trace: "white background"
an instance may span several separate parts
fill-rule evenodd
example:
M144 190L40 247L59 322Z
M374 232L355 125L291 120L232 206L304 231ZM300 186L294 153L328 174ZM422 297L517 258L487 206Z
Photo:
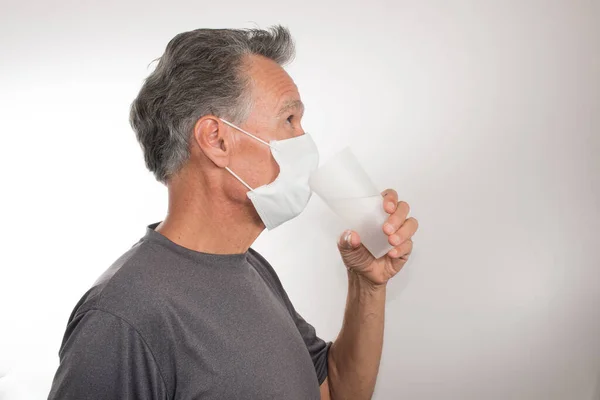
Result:
M0 159L2 176L0 250L0 399L45 399L58 363L58 350L69 314L80 297L106 268L144 234L146 225L164 218L167 192L144 167L141 151L128 124L129 105L170 39L179 32L202 27L266 27L277 22L289 26L297 42L297 59L288 69L298 85L307 109L304 127L314 136L324 159L349 144L380 188L395 187L420 221L413 257L407 267L390 283L383 358L374 399L541 399L600 400L600 179L600 5L598 1L313 1L285 2L280 0L230 1L1 1L0 15ZM334 241L344 227L316 196L302 216L271 233L264 233L254 245L273 264L296 307L324 339L332 341L340 330L347 284Z

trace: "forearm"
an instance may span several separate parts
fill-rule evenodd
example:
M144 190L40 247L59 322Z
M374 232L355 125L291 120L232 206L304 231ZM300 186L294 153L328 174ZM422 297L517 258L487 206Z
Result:
M342 328L338 336L329 351L329 385L332 400L361 399L371 399L374 390L381 357L383 342L385 301L386 289L385 285L375 286L359 276L356 272L348 271L348 291L346 307Z

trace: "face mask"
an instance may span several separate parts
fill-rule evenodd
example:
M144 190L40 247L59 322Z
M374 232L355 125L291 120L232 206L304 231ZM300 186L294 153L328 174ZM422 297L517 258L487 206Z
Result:
M272 183L253 189L237 175L226 166L226 170L249 189L248 196L266 227L270 230L297 216L304 210L310 199L312 193L308 183L310 175L318 168L319 157L316 145L309 134L305 133L301 136L279 141L273 140L268 143L225 120L221 119L222 122L228 125L271 148L271 152L280 169L279 174Z

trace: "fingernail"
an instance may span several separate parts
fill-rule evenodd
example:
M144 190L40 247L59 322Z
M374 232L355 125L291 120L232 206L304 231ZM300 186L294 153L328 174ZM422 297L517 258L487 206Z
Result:
M386 205L387 209L389 212L393 212L395 207L393 202L388 202Z
M352 247L352 244L351 239L352 235L351 231L348 231L345 237L345 240L348 246L348 247Z
M391 257L396 257L398 252L397 251L396 249L393 249L389 251L388 254Z
M398 235L394 235L390 237L390 243L395 246L399 245L401 243L401 239Z
M384 227L384 232L388 234L392 234L394 231L393 226L389 223L385 223L383 229Z

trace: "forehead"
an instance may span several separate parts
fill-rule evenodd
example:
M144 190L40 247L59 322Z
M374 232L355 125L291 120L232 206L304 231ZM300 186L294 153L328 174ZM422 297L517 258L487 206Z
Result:
M297 87L292 79L282 67L274 61L262 56L253 55L248 57L246 61L247 65L246 73L249 75L253 102L255 106L276 112L287 106L300 102L300 96Z

